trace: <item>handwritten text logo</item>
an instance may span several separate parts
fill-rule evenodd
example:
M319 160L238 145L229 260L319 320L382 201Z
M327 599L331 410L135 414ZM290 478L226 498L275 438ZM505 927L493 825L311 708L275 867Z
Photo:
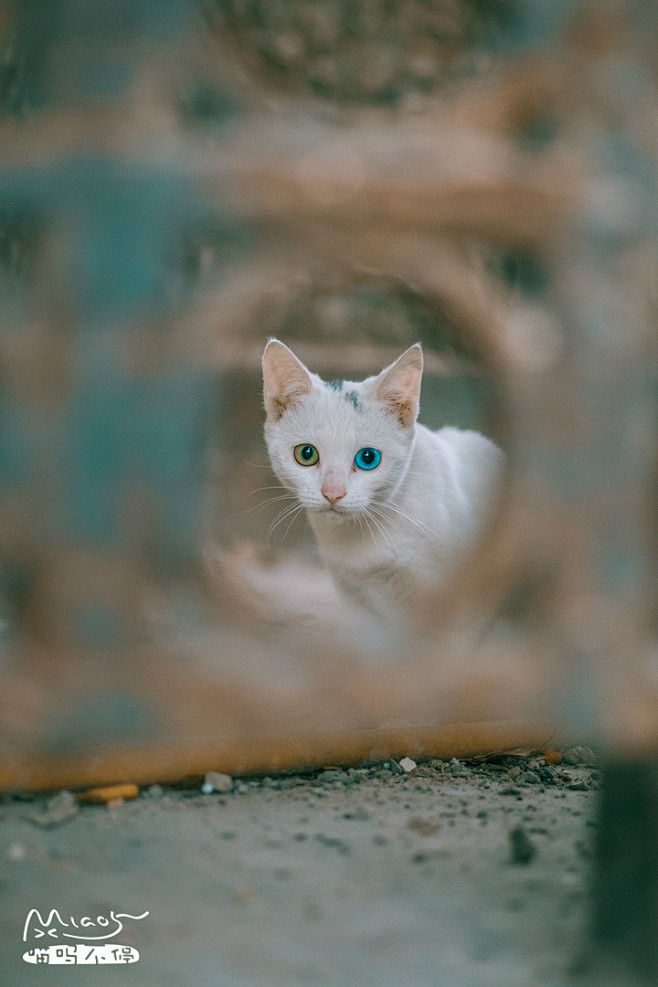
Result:
M45 919L37 908L32 908L28 914L24 926L23 941L46 941L29 949L23 954L24 961L34 964L118 964L138 962L139 952L132 947L109 942L122 932L124 926L123 919L140 920L148 915L149 911L136 915L111 911L108 916L101 914L94 917L86 916L77 919L73 916L63 917L57 909L52 908Z

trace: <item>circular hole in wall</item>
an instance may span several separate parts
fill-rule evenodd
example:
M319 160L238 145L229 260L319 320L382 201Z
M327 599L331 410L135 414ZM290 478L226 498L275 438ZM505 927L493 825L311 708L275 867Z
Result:
M456 428L476 431L500 444L503 437L501 402L497 384L473 342L475 338L456 323L439 301L429 300L405 285L375 278L363 281L306 284L292 299L272 333L290 347L307 368L326 380L358 381L380 372L417 341L423 346L424 362L419 421L429 429ZM222 437L213 484L211 535L234 569L242 569L245 580L256 578L263 592L270 593L273 609L281 599L289 611L295 592L294 570L298 571L300 594L308 611L315 601L320 608L328 578L320 559L317 544L304 511L293 511L296 501L282 488L271 467L263 436L264 417L260 360L229 368L223 375L220 416ZM491 517L496 513L498 485L491 494ZM384 538L394 539L402 526L394 524ZM473 546L468 539L464 546L464 561L472 554ZM421 531L427 520L419 516L416 526ZM264 335L259 350L266 344Z

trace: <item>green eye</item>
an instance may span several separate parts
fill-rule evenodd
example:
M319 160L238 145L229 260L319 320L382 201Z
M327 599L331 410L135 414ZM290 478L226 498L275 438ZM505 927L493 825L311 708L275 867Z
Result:
M297 463L303 466L312 466L318 463L319 459L319 455L318 451L313 445L307 444L299 444L294 449L294 457Z

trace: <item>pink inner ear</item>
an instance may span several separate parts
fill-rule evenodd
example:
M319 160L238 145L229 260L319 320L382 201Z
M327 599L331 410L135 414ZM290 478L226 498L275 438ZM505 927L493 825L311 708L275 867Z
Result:
M421 369L415 366L401 367L394 366L377 387L376 396L391 413L395 414L399 422L405 427L409 427L417 418L421 373Z
M305 368L292 352L281 344L273 343L266 351L263 361L264 398L267 414L278 420L289 406L311 390L311 380Z
M395 395L391 394L383 402L388 410L395 415L402 426L407 427L412 425L416 418L418 413L418 406L416 402L412 402L400 396L396 399Z

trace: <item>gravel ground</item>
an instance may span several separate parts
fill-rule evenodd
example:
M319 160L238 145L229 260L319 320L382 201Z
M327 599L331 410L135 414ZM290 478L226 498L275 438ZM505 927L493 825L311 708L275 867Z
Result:
M1 923L0 982L8 984L127 984L154 987L254 987L280 985L324 987L437 987L565 987L586 982L587 899L598 773L589 752L580 749L553 766L541 756L501 756L488 763L429 761L406 774L395 761L348 770L330 769L315 774L234 780L228 792L204 794L196 787L143 790L135 800L107 806L73 806L71 797L5 796L0 807ZM57 909L64 921L121 912L149 915L138 921L127 920L119 941L140 951L140 961L129 967L32 967L23 961L23 927L30 908Z

